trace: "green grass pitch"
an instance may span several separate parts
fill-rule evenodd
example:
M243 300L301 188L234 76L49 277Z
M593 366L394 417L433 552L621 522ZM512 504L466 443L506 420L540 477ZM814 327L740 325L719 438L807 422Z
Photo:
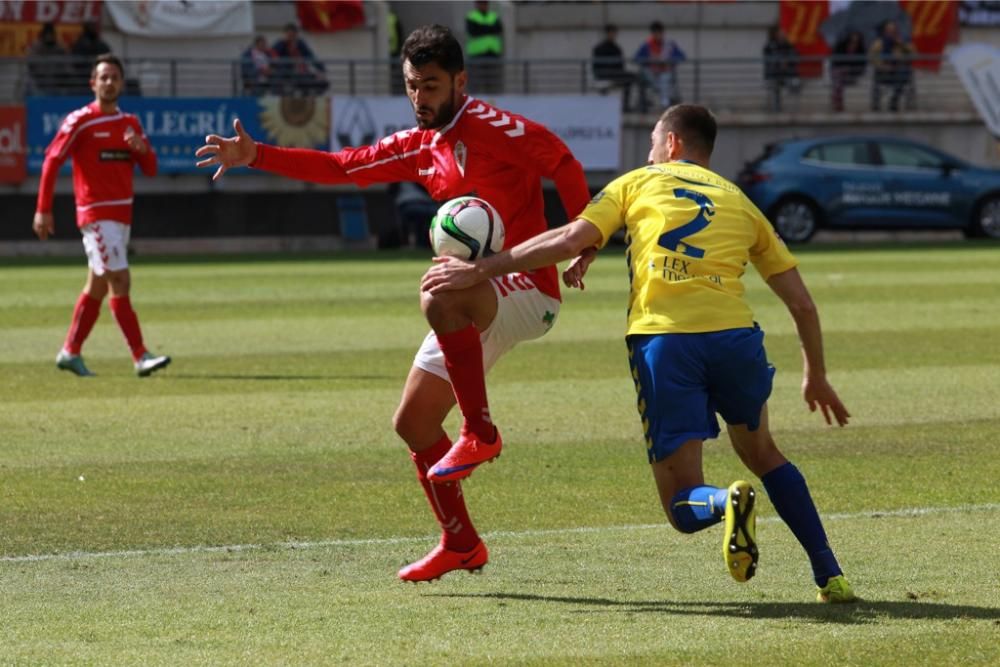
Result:
M1000 245L964 244L810 248L800 252L801 268L821 308L831 379L855 417L847 429L829 428L801 402L799 350L790 318L756 275L748 276L748 298L767 333L768 354L779 369L770 408L778 445L805 473L834 547L863 602L835 608L817 604L806 558L762 494L758 535L762 552L758 576L743 586L729 579L722 562L718 528L687 537L667 527L648 471L622 337L627 286L621 248L610 248L593 267L584 293L570 292L553 332L510 353L489 377L492 412L508 443L502 460L479 471L463 486L472 513L492 552L482 577L457 572L431 585L403 585L394 572L435 545L437 530L391 420L406 372L425 330L416 292L428 259L414 254L169 260L139 257L133 264L134 301L151 349L174 356L173 366L151 379L135 379L120 333L105 308L84 353L97 378L82 380L56 370L53 363L83 278L83 261L3 261L0 273L0 665L474 665L1000 665ZM706 478L721 485L746 475L724 438L706 446Z

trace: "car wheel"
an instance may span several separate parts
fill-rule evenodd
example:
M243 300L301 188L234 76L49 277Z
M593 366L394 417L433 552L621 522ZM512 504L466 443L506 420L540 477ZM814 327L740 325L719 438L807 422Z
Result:
M776 231L783 240L790 243L805 243L814 235L819 225L819 213L814 204L808 200L798 197L793 197L782 201L774 207L771 217Z
M972 223L972 229L974 236L995 239L1000 239L1000 195L991 195L985 199L977 206Z

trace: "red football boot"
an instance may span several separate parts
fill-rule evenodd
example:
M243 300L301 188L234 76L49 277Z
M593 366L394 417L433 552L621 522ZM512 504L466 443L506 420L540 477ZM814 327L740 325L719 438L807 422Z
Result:
M472 572L480 572L488 560L488 550L481 540L470 552L459 552L446 549L440 544L436 547L425 557L399 570L398 576L401 580L410 582L433 581L451 571L463 569Z
M499 457L502 447L502 440L498 430L494 430L496 434L495 442L488 444L483 442L472 432L463 430L459 438L450 449L427 473L427 479L433 483L440 484L460 480L469 476L480 464L491 461Z

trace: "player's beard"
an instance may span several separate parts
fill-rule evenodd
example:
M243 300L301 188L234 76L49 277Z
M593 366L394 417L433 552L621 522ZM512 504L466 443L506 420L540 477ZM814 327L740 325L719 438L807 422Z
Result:
M426 111L431 111L432 115L428 118L416 117L417 126L421 129L434 129L442 127L450 123L456 114L457 102L454 93L449 101L443 102L435 111L427 107L422 107L415 109L415 112Z

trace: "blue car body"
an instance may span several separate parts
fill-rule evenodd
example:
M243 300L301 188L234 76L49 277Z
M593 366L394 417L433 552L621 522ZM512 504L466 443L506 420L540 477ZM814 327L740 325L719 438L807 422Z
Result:
M812 230L785 225L794 241L808 240L817 227L852 229L926 229L959 228L974 236L995 236L1000 227L1000 186L1000 171L976 166L921 143L898 138L845 136L785 141L769 145L762 156L746 165L736 180L751 200L781 229L776 219L790 210L788 203L798 204L802 214L815 213L816 223Z

